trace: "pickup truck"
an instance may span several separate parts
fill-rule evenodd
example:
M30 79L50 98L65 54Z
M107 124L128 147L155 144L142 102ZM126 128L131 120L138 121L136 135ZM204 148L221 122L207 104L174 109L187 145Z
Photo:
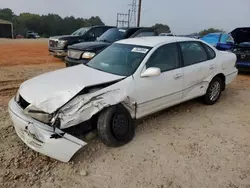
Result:
M116 41L129 38L141 37L150 36L154 36L158 35L154 28L138 27L134 27L136 28L112 28L108 30L94 42L87 42L75 44L68 47L68 54L65 60L66 67L68 67L81 64L85 64L96 55Z
M64 58L67 54L67 49L69 45L72 45L77 43L84 42L95 41L97 37L100 37L103 33L107 31L109 29L114 27L112 26L94 26L90 27L85 27L81 28L74 32L70 35L66 35L56 36L50 37L49 40L48 49L50 54L56 56L54 57Z

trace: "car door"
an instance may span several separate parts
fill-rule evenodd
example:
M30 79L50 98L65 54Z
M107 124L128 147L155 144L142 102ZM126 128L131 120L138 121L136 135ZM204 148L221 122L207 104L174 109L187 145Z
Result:
M158 76L149 77L145 77L137 76L135 79L135 86L134 94L137 104L137 108L136 117L139 118L158 111L178 103L180 102L182 97L181 93L183 81L183 70L181 67L180 59L180 55L177 43L173 43L169 44L166 44L156 49L145 64L142 73L147 69L151 67L155 67L161 69L161 74Z
M186 42L179 42L180 46L182 55L183 63L183 72L184 76L183 85L183 94L182 101L186 101L193 98L204 95L206 91L207 87L209 83L208 80L214 75L217 70L217 66L214 57L215 59L215 53L212 48L209 47L205 44L198 41L188 41ZM210 51L211 55L208 54L208 50L213 50L211 51ZM212 51L214 53L212 56ZM208 49L205 48L207 47Z

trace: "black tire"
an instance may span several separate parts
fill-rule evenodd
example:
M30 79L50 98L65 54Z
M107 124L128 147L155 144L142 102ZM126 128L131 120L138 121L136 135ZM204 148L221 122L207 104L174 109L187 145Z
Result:
M216 103L219 99L221 95L221 93L223 89L223 85L222 81L220 77L215 77L210 83L207 89L206 93L203 97L204 101L204 103L208 105L212 105ZM219 84L219 88L214 97L211 97L212 86L213 87L215 87L216 84Z
M100 113L98 119L97 123L97 127L98 133L103 143L110 147L118 147L126 144L132 140L135 134L135 128L133 120L131 117L130 113L121 105L115 105L117 106L112 106L106 109Z

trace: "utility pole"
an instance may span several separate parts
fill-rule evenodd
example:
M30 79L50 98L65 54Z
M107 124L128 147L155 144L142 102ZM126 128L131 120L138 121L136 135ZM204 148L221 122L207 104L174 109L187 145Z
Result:
M142 0L139 0L138 14L137 25L137 27L141 27L140 26L141 12Z

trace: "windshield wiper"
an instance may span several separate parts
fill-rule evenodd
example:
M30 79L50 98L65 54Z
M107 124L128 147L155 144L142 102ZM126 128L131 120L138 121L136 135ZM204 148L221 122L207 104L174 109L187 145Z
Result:
M111 43L113 42L105 39L98 40L101 42L106 42Z

